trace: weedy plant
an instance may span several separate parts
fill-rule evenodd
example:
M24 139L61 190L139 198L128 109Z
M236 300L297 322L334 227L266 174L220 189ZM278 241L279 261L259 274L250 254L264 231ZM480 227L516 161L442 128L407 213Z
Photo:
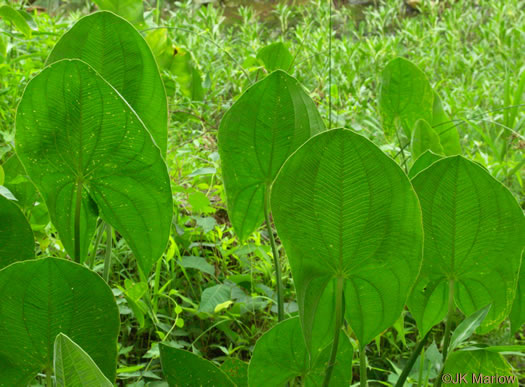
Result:
M446 320L434 385L439 386L446 375L466 372L468 380L497 372L499 384L518 385L504 354L525 350L520 345L464 345L471 335L488 333L509 318L513 333L525 322L524 271L521 267L525 236L525 218L513 195L481 166L463 156L458 132L424 73L407 59L395 58L382 69L378 102L385 137L396 141L402 159L400 165L357 131L341 128L327 130L310 94L290 75L295 59L282 41L260 49L255 59L263 63L266 70L248 78L253 82L225 114L218 130L219 150L230 222L242 243L264 222L274 261L278 322L258 339L249 364L230 357L220 367L194 353L162 343L157 346L164 377L168 385L260 386L273 385L339 386L352 384L354 351L359 354L360 386L368 385L367 345L397 322L407 307L419 330L419 340L395 383L403 387L419 358L419 385L427 385L425 349L432 328ZM156 60L164 69L185 68L179 82L192 102L203 101L201 78L187 57L179 62L168 55L167 35L160 29L147 32L145 40L135 28L144 24L142 4L121 10L115 1L97 1L100 7L122 13L132 24L111 12L98 12L80 19L57 43L47 61L47 67L30 81L18 106L16 122L16 153L0 170L0 253L0 386L26 385L43 372L48 385L113 385L116 375L119 310L108 282L112 243L126 241L137 260L140 277L147 276L155 266L155 296L159 295L160 258L167 246L172 222L172 190L165 160L168 154L166 93ZM39 197L72 261L53 257L34 259L34 226L23 216ZM289 261L297 297L298 317L285 309L279 242ZM106 232L106 256L103 279L85 266L95 234L93 253ZM144 326L144 312L137 306L148 285L127 282L119 289ZM214 267L195 257L184 257L182 268L196 268L213 276ZM28 34L19 14L2 7L0 15ZM206 288L201 297L211 299L224 290L231 296L232 288L219 285ZM200 303L199 312L228 309L227 303ZM504 115L509 128L516 123L515 109ZM466 317L454 328L452 320L458 308ZM182 309L176 302L175 320L166 337L177 326ZM508 101L519 101L522 95L508 93ZM287 16L282 9L281 28L286 30ZM157 314L157 299L152 300L151 311ZM172 239L171 260L177 247ZM192 197L198 207L202 197ZM478 383L496 383L484 378Z

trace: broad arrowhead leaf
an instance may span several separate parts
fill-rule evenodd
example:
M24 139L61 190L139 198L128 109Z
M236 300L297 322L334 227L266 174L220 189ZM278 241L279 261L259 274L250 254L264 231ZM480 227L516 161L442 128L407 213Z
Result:
M79 346L68 337L61 332L55 339L54 348L54 370L57 387L87 386L112 387L113 385L100 370L88 354Z
M143 37L129 22L110 12L98 12L82 18L59 40L47 60L48 65L63 59L79 59L87 63L115 88L135 111L149 131L164 156L167 148L167 125L168 119L166 94L155 59L149 47Z
M494 328L509 315L514 296L521 255L525 239L525 220L522 212L512 194L482 167L460 156L453 156L438 161L418 174L412 181L422 206L425 236L423 265L417 282L409 299L408 306L417 323L421 335L425 335L431 327L438 323L445 317L448 306L449 282L454 281L454 302L466 316L489 304L493 306L479 329L481 334Z
M61 332L67 335L85 350L109 380L115 380L117 349L117 340L120 322L118 309L111 290L100 276L86 268L64 259L47 258L15 263L0 271L0 292L2 299L0 306L0 381L7 386L25 385L35 377L38 372L52 369L55 337Z
M439 160L443 157L436 154L429 150L427 150L421 155L420 155L412 166L407 176L412 179L414 177L420 172L428 167L438 160Z
M486 317L491 307L490 304L485 307L474 313L466 318L457 326L452 335L448 351L450 353L454 351L463 341L467 340L482 323Z
M412 133L411 146L412 157L415 159L428 150L438 154L444 154L443 148L440 143L439 136L425 120L418 120L416 123Z
M218 367L209 361L187 351L174 348L164 344L159 344L160 355L163 373L170 386L202 386L231 387L235 386L231 379Z
M162 255L167 244L171 225L172 201L168 172L159 150L136 114L108 83L86 64L78 60L64 60L49 66L30 82L18 107L15 138L18 156L46 202L53 223L57 229L67 251L72 255L74 251L75 228L74 221L78 199L82 198L80 209L80 257L84 260L95 226L98 206L102 217L124 237L133 251L142 270L147 274L156 260Z
M208 288L204 290L201 296L201 301L199 307L199 312L214 313L216 307L220 304L231 300L231 287L227 285L223 284L219 284Z
M365 138L349 130L334 129L315 136L295 152L286 162L273 185L271 203L276 227L289 259L296 288L301 320L307 343L311 342L315 316L321 308L319 298L327 288L335 289L336 278L344 278L345 315L363 347L377 335L390 326L398 319L420 267L422 252L422 232L421 215L418 200L407 177L396 163ZM331 314L323 313L324 319Z
M138 25L142 25L144 22L144 13L143 0L93 0L94 3L102 10L110 11L118 15L132 23Z
M14 202L0 195L0 269L5 267L14 262L31 259L35 257L35 245L33 233L29 224L23 213Z
M455 122L451 121L449 117L444 110L439 95L434 90L433 112L432 127L439 136L441 145L445 154L448 155L454 155L462 153L459 137Z
M245 240L264 220L264 203L269 187L283 164L290 155L312 135L324 130L324 125L314 103L296 80L279 69L248 89L223 117L219 131L219 152L221 157L223 176L227 197L230 219L237 234L241 240Z
M223 363L220 368L223 372L227 374L237 387L248 387L248 364L241 360L234 358L229 357Z
M522 259L522 261L518 283L516 291L516 294L510 316L511 328L511 332L514 333L518 331L522 327L525 322L525 262L524 264L525 259Z
M399 57L389 62L382 73L379 100L381 114L383 121L385 136L390 137L396 133L398 123L404 131L407 137L410 138L412 131L417 120L422 119L432 123L434 93L425 74L418 67L408 60Z
M257 53L257 58L263 62L265 68L270 72L279 69L286 71L290 71L293 63L293 58L285 44L281 42L276 42L260 49Z
M444 370L444 374L451 375L454 380L457 375L465 375L465 381L469 384L488 386L518 386L518 378L512 373L512 369L505 359L499 354L494 352L483 350L466 350L451 353L446 362Z
M250 386L287 386L290 381L292 386L295 378L300 378L304 386L321 386L323 381L326 367L330 357L331 345L315 353L311 359L307 350L302 332L300 321L297 316L279 323L267 332L257 341L249 367L248 374ZM353 348L346 334L341 334L336 360L330 385L339 386L350 385L352 374L352 367Z

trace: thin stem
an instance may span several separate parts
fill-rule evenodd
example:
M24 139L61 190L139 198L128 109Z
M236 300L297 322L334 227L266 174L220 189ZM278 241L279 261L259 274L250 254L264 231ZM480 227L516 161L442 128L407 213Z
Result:
M365 352L366 345L360 348L360 387L367 387L367 375L366 350Z
M430 330L420 341L416 346L404 368L398 380L395 385L395 387L401 387L403 386L419 355L423 349L426 343L428 338L430 335Z
M52 368L48 368L46 371L46 387L53 387L52 374Z
M75 262L80 263L81 258L80 257L80 221L81 213L82 195L83 185L81 181L77 179L76 190L75 217L74 220L74 258Z
M423 372L425 360L425 349L423 348L421 352L420 358L420 362L418 376L418 382L417 386L419 387L422 385L423 379ZM425 387L426 387L426 381L425 383Z
M332 345L330 359L327 366L325 373L325 377L323 383L323 387L328 387L329 385L335 363L339 341L339 337L340 333L343 323L343 293L344 277L337 277L337 283L336 288L335 323L334 339Z
M332 47L332 0L329 0L329 88L328 92L329 102L329 129L333 128L332 127L332 96L331 92L332 76L332 59L331 55Z
M278 321L282 321L284 317L283 285L282 282L281 269L279 259L279 254L274 237L270 219L270 210L269 206L270 196L270 189L269 185L267 185L265 191L264 210L265 218L273 256L276 275L277 291L278 313Z
M453 314L455 310L454 295L454 289L455 283L453 279L449 279L449 287L448 310L445 328L443 350L443 363L442 368L439 374L434 383L434 387L440 387L442 383L442 375L447 358L448 354L448 348L450 343L451 337L451 323Z
M109 277L111 265L112 242L112 228L110 224L106 224L106 249L104 262L103 277L107 284L109 281Z

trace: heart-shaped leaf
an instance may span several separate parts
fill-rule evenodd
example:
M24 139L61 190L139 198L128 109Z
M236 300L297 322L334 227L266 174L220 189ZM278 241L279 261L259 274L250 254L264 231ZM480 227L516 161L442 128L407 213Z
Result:
M79 346L64 334L60 333L55 339L54 348L54 369L57 387L84 386L112 387L113 385L100 370L88 354Z
M155 59L147 43L138 31L128 22L122 18L110 12L98 12L82 18L58 41L47 60L47 65L63 59L79 59L87 63L115 88L135 111L151 134L161 152L165 157L167 145L167 123L168 119L166 94Z
M78 260L84 259L95 228L97 208L101 211L101 216L125 238L137 258L140 267L147 275L155 261L161 256L167 244L171 225L172 211L172 199L168 172L159 150L136 114L111 86L85 63L78 60L63 60L55 63L45 69L29 83L17 111L16 128L16 144L18 156L46 202L53 223L57 229L67 251Z
M417 159L411 168L408 174L408 177L411 178L415 177L418 173L427 168L432 164L438 160L442 158L442 157L436 154L429 150L427 150L420 156Z
M518 386L518 378L513 374L512 369L505 359L499 354L494 352L483 350L466 350L451 353L446 362L443 375L443 381L447 384L451 383L456 384L467 384L489 386Z
M14 262L31 259L35 257L35 246L33 233L29 224L23 213L14 202L0 195L0 269L5 267Z
M416 123L412 133L411 146L412 157L417 158L423 153L428 150L438 154L444 154L443 148L440 143L439 136L425 120L418 120Z
M187 351L171 347L164 344L159 344L160 355L163 373L170 386L202 386L231 387L235 386L231 379L218 367L209 361Z
M417 282L409 299L408 306L417 323L421 335L425 335L429 329L443 319L448 309L449 287L453 287L455 303L465 315L469 315L489 304L493 304L490 311L479 329L480 333L486 332L495 327L508 316L514 297L518 272L525 239L525 218L512 194L482 167L460 156L453 156L437 161L417 175L412 182L422 205L425 236L423 265Z
M434 97L433 91L427 78L423 72L415 65L411 62L403 58L398 57L388 63L382 73L379 100L380 109L383 122L383 128L388 138L397 132L398 126L402 128L408 138L410 138L412 131L417 120L422 119L430 123L432 121Z
M525 259L522 259L522 263L520 271L520 275L516 291L516 294L510 316L511 328L511 332L515 333L522 327L525 322L525 262L524 264Z
M279 69L286 71L290 71L293 63L293 58L285 44L281 42L276 42L262 48L257 52L257 58L263 62L265 68L270 72Z
M332 293L336 289L335 282L344 281L345 314L362 347L398 319L419 270L422 253L422 234L421 215L418 200L407 177L397 164L367 139L349 130L334 129L315 136L295 152L286 162L273 185L271 202L276 227L289 259L296 288L301 319L308 346L311 341L315 315L328 304L318 302L328 288ZM322 320L333 314L323 311Z
M220 368L223 372L227 374L237 387L248 387L248 364L241 360L234 358L227 358L221 366Z
M298 82L283 71L278 70L248 89L223 117L219 131L219 148L222 164L223 178L227 195L229 217L237 234L241 240L245 240L263 221L265 196L268 192L269 187L283 164L289 156L312 135L323 130L324 126L315 105Z
M0 271L0 293L2 297L0 308L0 380L8 386L27 385L40 371L53 369L53 347L56 336L61 332L67 335L84 349L110 381L115 379L117 351L117 340L120 322L118 309L111 290L100 276L84 267L64 259L46 258L15 263Z
M299 318L295 317L279 323L267 332L257 341L249 367L249 386L286 386L299 377L304 386L321 386L325 375L325 371L330 355L331 346L327 346L310 357L306 347ZM352 376L352 365L353 348L347 336L342 334L331 381L334 386L350 385Z

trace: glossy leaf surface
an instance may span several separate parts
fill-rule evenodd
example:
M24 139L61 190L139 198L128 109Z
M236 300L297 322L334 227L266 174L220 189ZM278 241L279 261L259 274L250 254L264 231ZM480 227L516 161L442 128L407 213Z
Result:
M286 71L290 71L293 62L293 58L285 44L281 42L276 42L260 49L257 54L257 59L261 60L264 64L265 68L270 72L279 69Z
M413 158L417 158L426 151L429 150L435 153L440 154L444 154L443 148L440 143L439 136L425 120L418 120L415 125L412 135L411 144L411 150Z
M88 354L79 346L64 334L60 333L55 339L54 348L54 370L57 387L95 386L100 387L111 387L113 385L100 370Z
M315 316L327 303L319 301L325 289L333 289L337 278L344 278L345 317L363 346L398 319L420 266L422 250L422 234L421 215L417 198L407 177L396 163L365 138L349 130L334 129L315 136L292 155L283 167L273 186L271 204L276 227L289 259L295 284L304 333L308 343L312 340ZM325 311L321 314L323 319L331 315ZM320 335L318 328L314 334Z
M228 387L233 387L234 383L221 369L209 361L187 351L171 347L161 343L159 346L163 373L170 386L205 386Z
M514 297L518 270L525 239L525 220L522 211L509 191L480 166L460 156L453 156L438 161L417 175L412 181L420 200L423 212L425 236L424 260L420 275L409 300L408 305L422 335L445 317L448 306L449 282L454 281L454 302L465 315L470 315L488 304L493 304L479 331L483 333L495 327L508 316Z
M239 238L244 241L264 220L264 203L265 193L288 156L292 153L312 135L324 130L324 125L314 104L298 82L283 71L276 71L247 90L225 115L221 122L219 133L219 146L230 219Z
M379 101L380 108L385 134L389 137L394 135L399 126L405 132L406 136L410 138L415 124L419 119L423 119L430 123L432 121L433 107L433 92L429 82L426 76L418 67L408 60L399 57L389 62L382 73Z
M293 382L295 378L299 378L307 386L322 386L326 365L329 360L331 347L330 345L315 353L311 360L307 350L302 332L300 321L297 316L279 323L267 332L257 341L249 368L249 386L286 386L288 382ZM353 350L351 343L345 334L341 334L336 360L330 385L338 386L349 385L352 377L351 369Z
M33 233L27 220L22 212L15 202L0 195L0 269L5 267L14 262L31 259L35 257L35 245Z
M456 384L467 384L489 386L518 386L518 378L513 375L511 367L503 357L499 354L494 352L482 350L468 350L451 353L446 362L444 370L444 374L451 375L454 381L457 375L465 375L464 380L458 379L461 383Z
M108 83L86 64L78 60L64 60L49 66L31 81L27 87L17 112L16 133L16 143L18 156L45 200L53 223L58 231L67 251L72 255L74 251L75 227L74 223L77 199L82 198L80 210L80 256L84 259L95 228L98 207L102 217L124 237L133 251L142 270L147 274L155 261L161 256L167 244L171 225L172 201L170 184L166 166L158 149L136 114Z
M117 351L117 340L120 322L118 309L111 290L100 276L77 264L63 259L46 258L42 259L15 263L0 271L0 291L2 298L0 305L0 370L0 381L10 386L26 385L39 372L52 369L55 337L61 332L67 335L85 350L109 380L114 380L115 376Z
M165 92L158 68L151 50L142 36L129 22L110 12L98 12L80 19L56 44L47 61L48 65L62 59L79 59L87 63L115 88L135 111L151 134L157 145L165 156L167 144L167 101Z

